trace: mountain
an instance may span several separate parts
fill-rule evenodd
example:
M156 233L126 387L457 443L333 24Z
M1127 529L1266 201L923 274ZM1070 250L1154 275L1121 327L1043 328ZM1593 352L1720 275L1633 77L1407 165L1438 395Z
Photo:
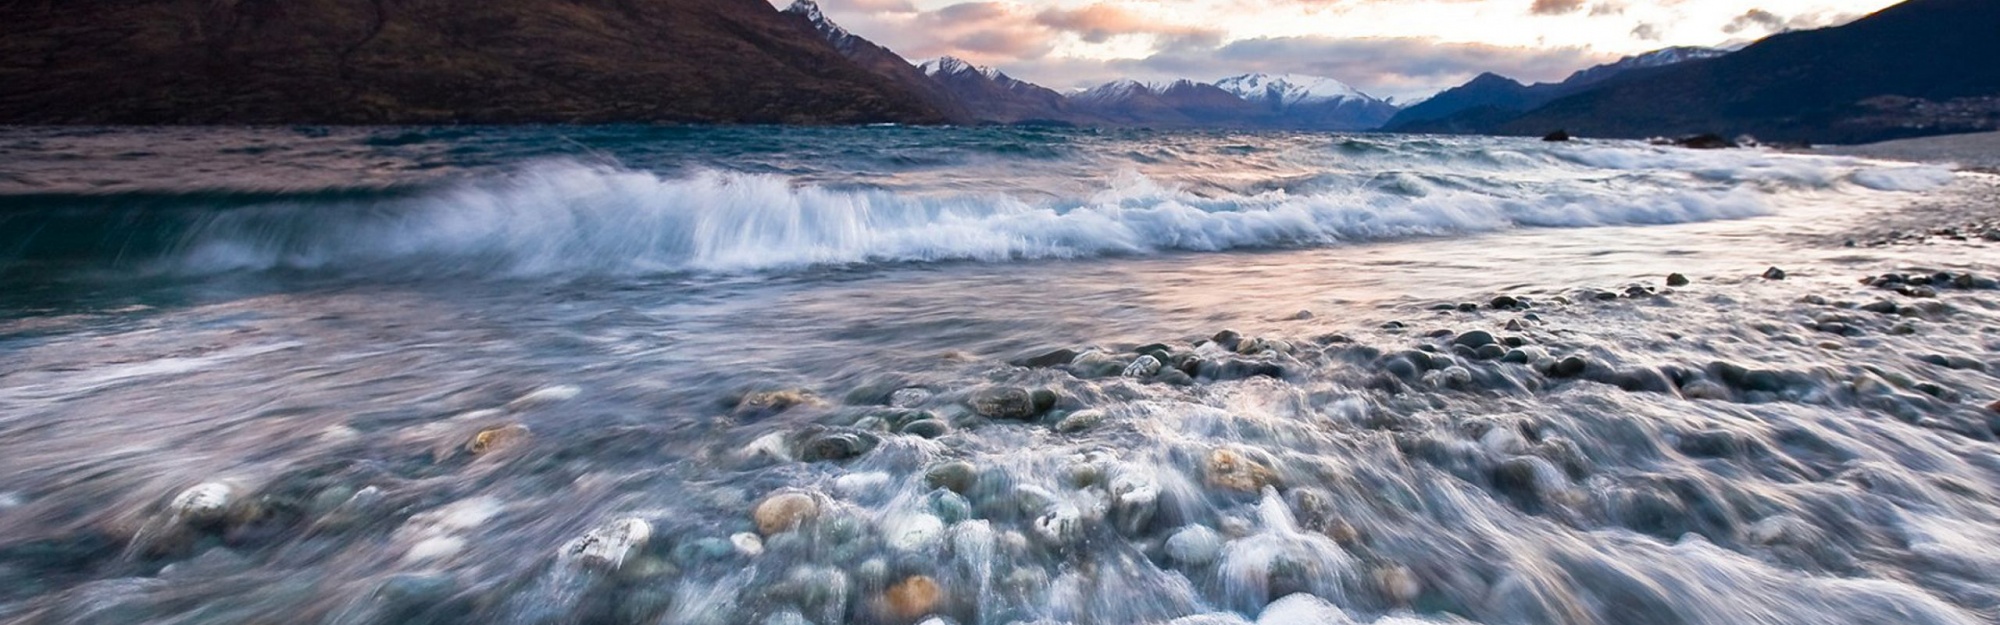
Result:
M814 0L797 0L782 12L785 17L815 32L848 60L888 80L900 88L921 98L926 104L939 111L948 121L959 123L978 121L968 106L937 81L893 51L851 33L827 17Z
M976 66L954 57L944 57L923 63L918 70L945 91L975 121L993 123L1020 123L1029 122L1086 123L1090 121L1072 110L1070 103L1059 93L1035 84L1013 78L995 69Z
M946 113L885 75L859 66L799 20L789 19L763 0L387 0L334 2L322 0L96 0L0 4L0 123L357 123L680 122L817 124L883 122L927 123L949 121Z
M1655 69L1642 80L1619 80L1551 102L1497 127L1502 133L1531 134L1562 127L1578 135L1636 137L1714 132L1726 134L1749 133L1766 140L1846 143L2000 128L2000 65L1986 60L2000 58L2000 3L1993 0L1910 0L1840 27L1776 34L1729 55Z
M1640 70L1648 70L1684 62L1719 57L1729 52L1723 49L1688 47L1673 47L1623 58L1618 61L1577 71L1560 83L1540 83L1529 85L1492 73L1483 73L1463 85L1442 92L1424 101L1402 109L1382 125L1383 129L1400 132L1474 133L1488 132L1524 112L1613 79Z
M1214 85L1185 80L1162 83L1144 83L1127 79L1112 82L1069 96L1077 110L1117 125L1172 127L1260 127L1268 115L1253 104Z
M1320 77L1293 75L1246 74L1216 81L1215 86L1263 109L1270 117L1269 124L1286 127L1337 130L1365 130L1378 128L1396 114L1398 109L1394 104L1373 97L1335 79Z
M1575 72L1559 84L1581 87L1595 84L1632 70L1660 67L1691 61L1720 57L1729 53L1730 49L1688 46L1676 46L1627 57L1615 62L1596 66Z

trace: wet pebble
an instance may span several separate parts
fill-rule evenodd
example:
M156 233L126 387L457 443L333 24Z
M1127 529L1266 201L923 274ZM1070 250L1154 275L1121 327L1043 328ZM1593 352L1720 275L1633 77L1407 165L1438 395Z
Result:
M969 492L977 482L978 474L976 468L968 462L960 461L953 461L937 465L927 470L924 477L926 485L934 489L940 488L961 494Z
M1665 284L1669 287L1683 287L1688 286L1691 282L1686 276L1680 273L1671 273L1666 277Z
M760 533L767 536L795 529L804 523L817 518L820 513L820 506L814 497L806 493L793 491L774 494L757 504L752 513L755 524Z
M1084 409L1067 414L1055 424L1054 429L1059 432L1070 433L1082 431L1096 426L1104 421L1106 417L1104 411L1093 409Z
M893 618L906 621L913 620L933 613L943 598L943 590L935 580L927 576L917 575L905 578L888 588L883 594L883 602L887 612Z
M969 406L979 415L987 418L1013 420L1029 420L1037 415L1035 396L1027 389L1008 386L996 386L984 388L974 392L969 401Z
M1275 482L1277 476L1270 466L1253 458L1247 452L1226 448L1213 450L1206 460L1206 482L1212 487L1242 492L1254 493Z
M1761 276L1768 280L1783 280L1787 278L1787 273L1783 270L1775 266L1767 269Z
M561 556L582 565L614 570L621 567L626 560L645 546L652 536L652 525L646 521L638 518L624 518L592 529L581 536L564 545L561 550Z

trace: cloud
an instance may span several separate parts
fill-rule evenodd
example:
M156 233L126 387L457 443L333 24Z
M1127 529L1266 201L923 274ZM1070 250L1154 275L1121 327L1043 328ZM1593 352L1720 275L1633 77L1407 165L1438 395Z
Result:
M1658 25L1651 23L1640 23L1631 30L1631 34L1636 38L1648 41L1657 41L1662 38L1662 34Z
M1799 30L1813 29L1844 24L1859 18L1860 14L1837 12L1815 12L1800 14L1787 18L1760 8L1753 8L1729 21L1722 29L1724 33L1735 34L1751 31L1761 31L1773 34Z
M1173 38L1191 37L1212 41L1219 40L1221 34L1218 30L1162 23L1150 16L1140 15L1106 4L1094 4L1080 9L1069 10L1057 8L1046 9L1036 15L1036 22L1055 30L1071 32L1087 43L1105 43L1113 37L1124 35L1158 35Z
M1537 15L1552 15L1572 13L1581 10L1585 4L1585 0L1535 0L1530 8L1530 12Z

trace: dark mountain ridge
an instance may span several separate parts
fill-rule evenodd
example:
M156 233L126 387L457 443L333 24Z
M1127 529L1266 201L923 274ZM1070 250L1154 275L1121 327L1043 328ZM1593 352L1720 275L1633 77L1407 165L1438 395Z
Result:
M1491 127L1490 132L1533 136L1560 127L1578 135L1631 138L1711 132L1788 142L1859 143L1922 135L2000 129L2000 65L1988 60L2000 57L2000 3L1992 0L1909 0L1844 26L1774 35L1727 56L1659 68L1638 79L1620 80L1556 100Z
M800 21L787 19L762 0L68 0L0 2L0 123L185 124L328 123L354 124L667 122L824 124L884 122L931 123L951 121L950 112L889 77L852 63Z

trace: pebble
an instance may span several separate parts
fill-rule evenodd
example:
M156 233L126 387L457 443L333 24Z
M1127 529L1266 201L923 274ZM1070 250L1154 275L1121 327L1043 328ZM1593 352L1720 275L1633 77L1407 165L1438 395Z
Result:
M1190 525L1175 532L1166 542L1166 553L1177 563L1189 566L1202 566L1215 562L1219 557L1223 548L1223 540L1220 534L1205 525Z
M1494 345L1497 341L1491 333L1481 330L1476 330L1456 336L1452 344L1475 349L1490 345Z
M475 455L484 455L516 444L529 436L530 430L526 426L518 424L507 425L483 429L476 433L466 445L466 450Z
M977 482L977 472L975 466L963 461L953 461L936 465L925 472L925 484L934 489L940 488L963 495L972 489Z
M929 439L935 439L947 435L950 431L950 426L942 420L936 419L919 419L906 424L900 429L901 433Z
M997 419L1020 420L1028 420L1036 415L1034 395L1026 389L1007 386L986 387L975 392L969 400L969 406L980 416Z
M1276 475L1272 469L1248 457L1243 453L1229 449L1216 449L1208 457L1206 468L1207 480L1210 486L1242 492L1257 492L1276 481Z
M1568 356L1557 362L1550 372L1552 376L1565 378L1579 376L1587 369L1587 363L1581 356Z
M1690 285L1690 280L1684 275L1680 273L1672 273L1667 276L1665 283L1668 287L1683 287Z
M791 408L804 405L817 405L821 401L809 391L798 389L771 390L746 393L738 402L736 410L740 413L773 413L782 412Z
M1129 364L1122 372L1122 377L1133 378L1144 378L1153 376L1161 370L1162 363L1159 359L1151 355L1142 355Z
M585 565L613 570L620 568L625 561L645 546L650 539L653 527L647 521L637 518L623 518L593 529L565 545L560 552L563 556Z
M927 576L916 575L908 577L889 587L884 593L883 597L885 606L890 615L900 620L908 621L931 614L943 598L942 589L935 580Z
M912 408L922 405L934 395L930 390L918 387L899 389L890 395L889 406L900 408Z
M747 557L755 557L760 555L766 550L760 537L753 533L747 532L741 532L730 536L729 541L738 553Z
M1761 276L1768 280L1785 280L1788 274L1783 270L1774 266L1767 269Z
M1496 309L1512 309L1524 307L1523 301L1513 297L1503 295L1493 298L1489 303L1490 307Z
M1376 584L1386 598L1397 605L1407 605L1413 602L1421 592L1422 585L1410 568L1398 565L1379 568L1374 571Z
M1102 410L1086 409L1070 413L1057 422L1054 428L1057 432L1070 433L1077 432L1094 427L1104 421L1106 416Z
M1033 356L1014 360L1011 364L1018 366L1037 368L1047 368L1071 364L1080 354L1074 350L1068 349L1058 349Z
M793 491L774 494L757 504L753 511L753 519L759 532L766 536L795 529L804 523L817 518L820 512L817 500L807 493Z
M172 501L170 505L174 515L184 522L191 524L204 524L219 521L226 515L235 498L233 489L230 485L220 482L205 482L182 491Z

